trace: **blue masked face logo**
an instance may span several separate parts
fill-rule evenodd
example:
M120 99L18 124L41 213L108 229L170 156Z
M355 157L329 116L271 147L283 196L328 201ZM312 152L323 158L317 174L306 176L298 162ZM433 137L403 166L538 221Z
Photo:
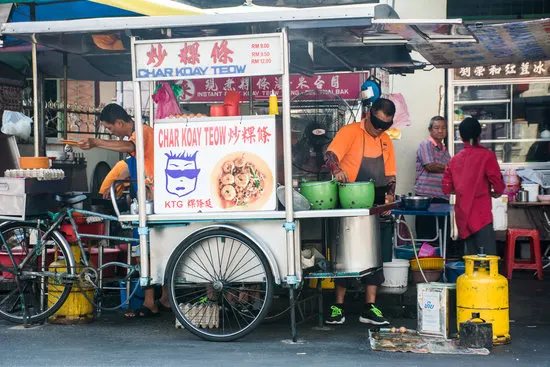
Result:
M166 191L171 194L181 197L185 196L196 190L197 180L200 171L197 167L196 160L197 150L193 155L189 155L185 152L178 154L166 153L167 158L168 158L165 171L166 177Z

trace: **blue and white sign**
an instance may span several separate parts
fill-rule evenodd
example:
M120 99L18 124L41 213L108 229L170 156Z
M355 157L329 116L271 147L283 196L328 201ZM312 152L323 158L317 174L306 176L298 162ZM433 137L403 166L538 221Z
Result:
M136 41L134 55L135 61L134 80L168 80L193 79L219 77L239 77L265 75L279 75L283 74L282 51L282 37L280 33L272 34L219 37L210 37L194 39L180 39L158 40Z

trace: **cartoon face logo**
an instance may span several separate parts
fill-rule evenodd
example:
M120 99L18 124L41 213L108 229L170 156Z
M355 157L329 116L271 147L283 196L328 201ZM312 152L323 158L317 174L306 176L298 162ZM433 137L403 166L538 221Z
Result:
M198 177L201 170L197 168L196 159L197 151L193 154L189 155L185 152L179 154L167 153L165 154L168 158L165 171L166 177L166 191L171 194L181 197L185 196L195 191Z

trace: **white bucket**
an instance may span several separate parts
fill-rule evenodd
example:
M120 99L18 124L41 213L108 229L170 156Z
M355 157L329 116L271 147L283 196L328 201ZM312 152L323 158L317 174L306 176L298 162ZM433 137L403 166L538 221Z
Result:
M383 262L383 271L385 280L382 286L387 287L406 287L408 282L408 278L410 262L408 260L400 259L393 259L392 262Z
M520 186L529 193L529 202L535 202L538 200L537 198L539 194L539 184L533 183L535 184L529 184L525 183Z

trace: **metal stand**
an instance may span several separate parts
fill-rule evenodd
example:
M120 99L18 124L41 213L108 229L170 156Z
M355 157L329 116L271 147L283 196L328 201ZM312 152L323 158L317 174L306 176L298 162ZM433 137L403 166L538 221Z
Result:
M295 289L291 286L289 289L290 312L291 324L291 330L292 338L293 342L297 342L297 334L295 306L296 306L295 299L295 292L294 294Z

